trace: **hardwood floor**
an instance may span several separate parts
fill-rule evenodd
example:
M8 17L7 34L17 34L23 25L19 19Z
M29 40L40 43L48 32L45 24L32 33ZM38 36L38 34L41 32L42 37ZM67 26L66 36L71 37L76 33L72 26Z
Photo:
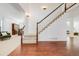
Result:
M11 56L69 56L74 55L79 55L77 51L77 54L73 52L75 51L69 50L66 48L66 42L39 42L39 44L38 45L32 44L34 45L28 44L30 45L23 44L23 45L16 48L13 52L8 55Z

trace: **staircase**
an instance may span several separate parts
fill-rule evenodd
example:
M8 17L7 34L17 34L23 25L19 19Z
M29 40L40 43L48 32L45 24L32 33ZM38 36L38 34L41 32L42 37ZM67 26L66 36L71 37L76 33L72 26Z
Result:
M62 18L62 14L63 16L65 12L66 14L66 10L67 11L72 8L72 7L76 5L76 3L67 3L69 4L65 3L60 4L58 7L57 7L45 17L41 20L42 21L37 22L37 44L38 42L38 35L42 33L40 32L42 32L47 29L50 25L57 21L61 16Z

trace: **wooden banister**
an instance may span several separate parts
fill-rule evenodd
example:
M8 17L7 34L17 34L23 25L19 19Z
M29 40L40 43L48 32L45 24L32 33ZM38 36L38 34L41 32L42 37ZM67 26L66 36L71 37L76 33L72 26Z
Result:
M39 24L50 15L51 15L51 13L44 18L44 19L37 23L37 44L38 42L38 34L39 34L47 28L60 17L68 10L75 5L77 4L75 2L74 4L67 8L66 7L66 3L65 6L65 10L56 17L45 26L42 30L38 32L38 24ZM62 3L61 6L63 5ZM55 10L56 11L58 8ZM53 13L53 12L52 11L52 13Z
M66 9L66 10L61 13L55 18L46 25L42 30L38 32L39 34L49 26L54 22L60 17L68 10L77 3L74 3L74 4L67 8Z
M68 10L72 7L78 3L75 3L70 6L71 7L66 8L66 10Z

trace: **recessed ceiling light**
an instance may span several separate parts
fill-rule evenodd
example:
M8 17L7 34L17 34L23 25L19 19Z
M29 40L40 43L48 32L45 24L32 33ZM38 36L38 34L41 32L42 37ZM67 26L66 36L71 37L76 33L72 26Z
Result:
M47 6L42 6L42 9L45 10L47 9Z
M30 17L30 13L25 13L26 17Z
M70 26L70 22L68 21L67 20L67 25Z

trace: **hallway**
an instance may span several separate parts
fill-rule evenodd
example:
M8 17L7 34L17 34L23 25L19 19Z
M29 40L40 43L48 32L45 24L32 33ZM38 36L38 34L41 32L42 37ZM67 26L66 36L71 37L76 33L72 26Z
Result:
M5 4L0 4L0 10L1 8L0 15L1 13L0 26L1 33L0 37L1 35L1 40L4 38L4 35L5 37L8 31L11 35L11 39L9 40L3 41L3 42L1 41L1 42L0 55L4 55L8 56L6 55L13 56L69 56L73 55L75 56L79 55L79 50L78 52L79 46L79 15L78 17L79 13L79 4L77 3L47 3L17 3L11 4L13 3L8 4L10 3L3 3ZM21 36L21 37L18 36L22 35ZM15 38L18 37L20 38ZM20 41L21 39L21 43ZM73 39L74 38L76 39ZM39 44L36 44L37 43Z

